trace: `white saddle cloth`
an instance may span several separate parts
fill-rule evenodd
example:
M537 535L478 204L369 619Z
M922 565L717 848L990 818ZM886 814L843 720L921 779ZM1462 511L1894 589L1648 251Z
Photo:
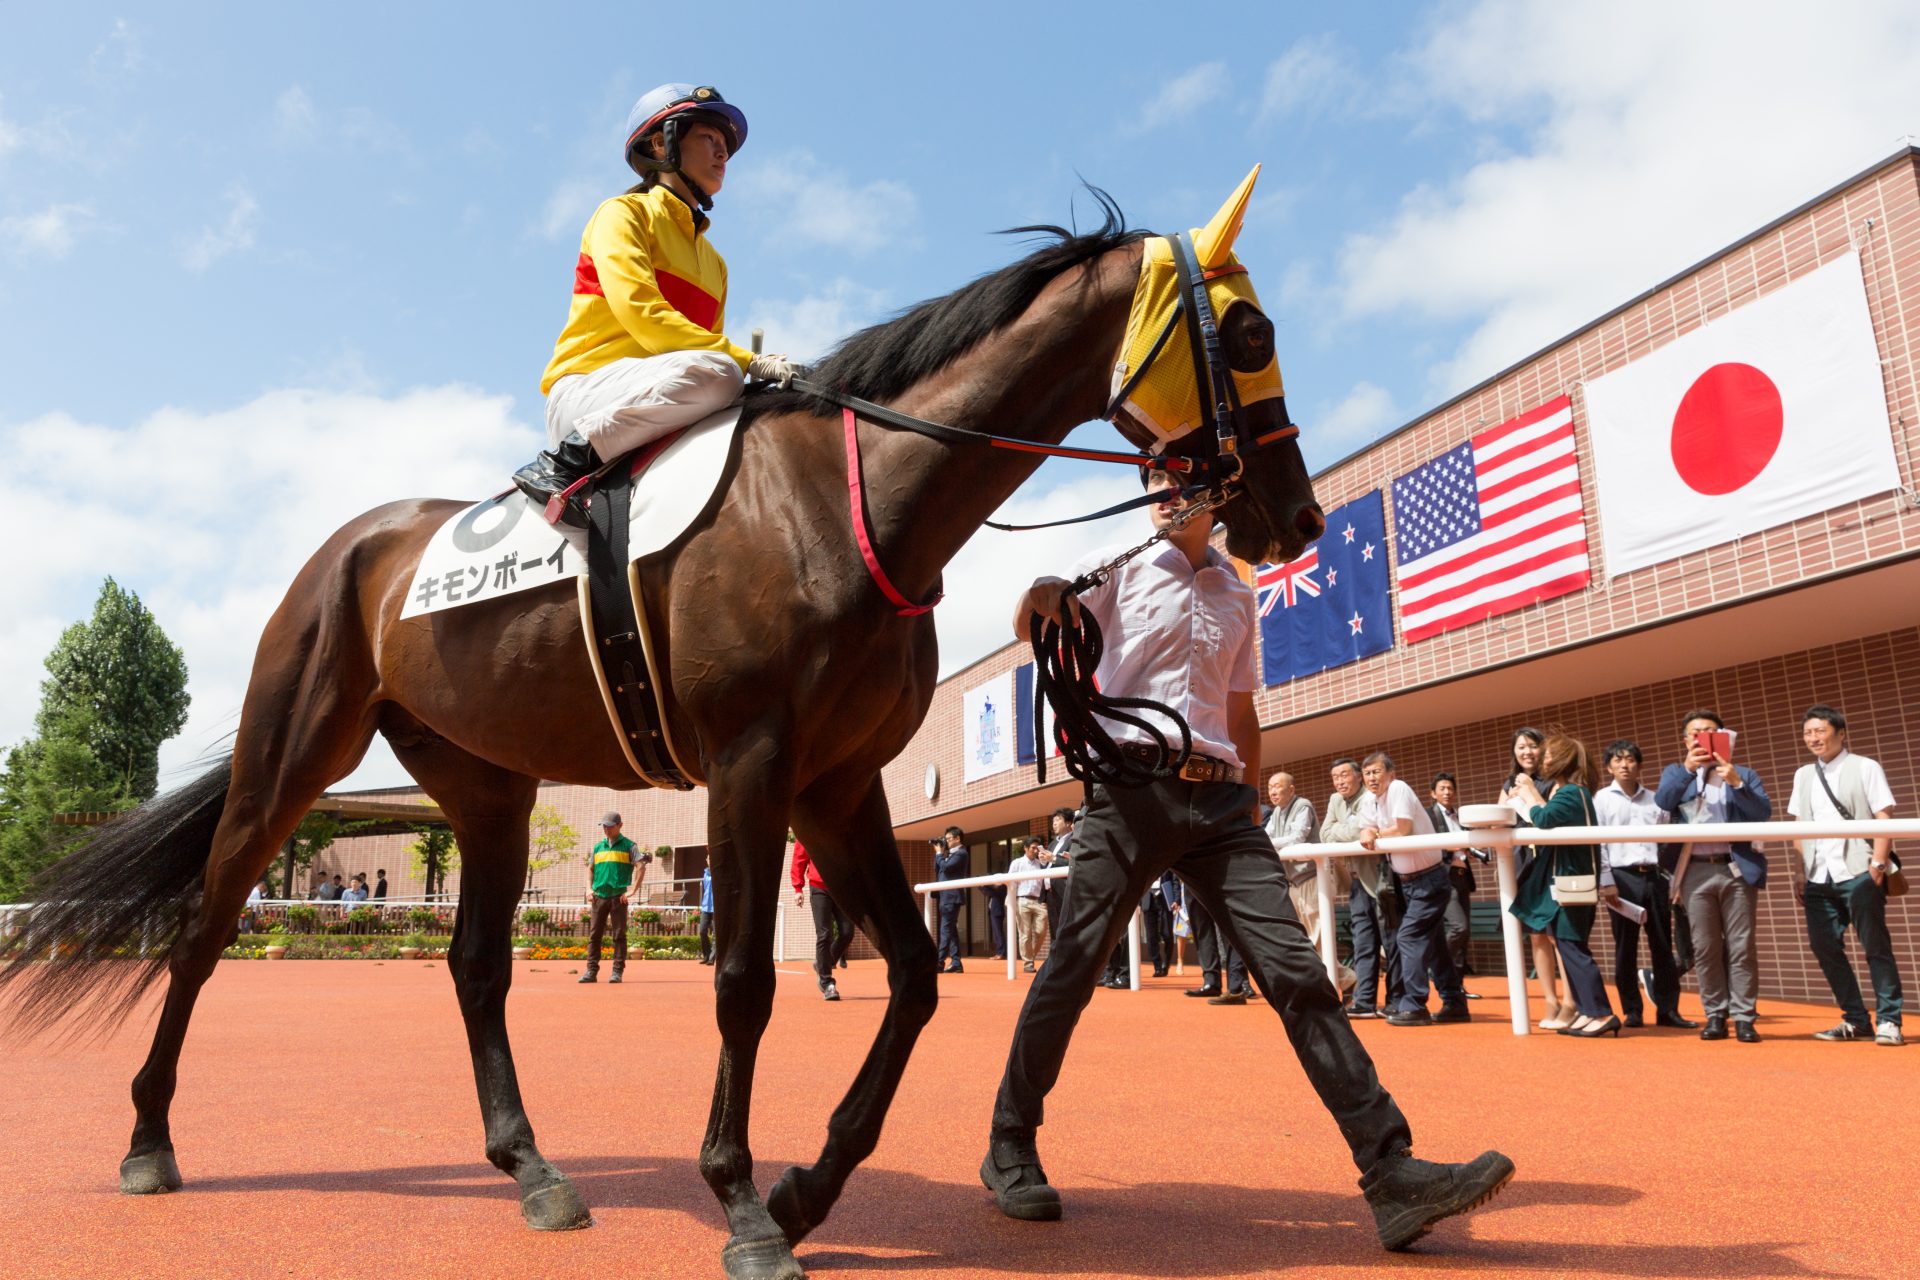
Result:
M403 619L565 582L587 574L585 531L547 523L540 508L516 489L456 512L432 536L409 583ZM630 516L630 555L636 559L664 548L677 538L709 503L724 470L741 413L737 404L694 424L668 445L635 481Z

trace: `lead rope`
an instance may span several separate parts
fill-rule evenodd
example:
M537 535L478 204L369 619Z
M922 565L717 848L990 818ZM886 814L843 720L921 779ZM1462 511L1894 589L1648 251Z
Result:
M1135 788L1176 775L1192 753L1191 727L1173 707L1150 699L1113 697L1099 691L1094 679L1104 648L1104 638L1095 616L1084 608L1076 625L1066 603L1082 592L1105 583L1121 566L1164 540L1189 521L1226 503L1227 495L1211 494L1177 513L1169 527L1071 582L1062 598L1063 624L1047 620L1030 629L1036 671L1033 726L1038 784L1045 785L1047 772L1047 740L1044 707L1050 703L1054 712L1053 738L1069 775L1081 781L1088 801L1094 784ZM1126 755L1101 718L1137 728L1151 740L1152 759ZM1178 731L1179 747L1159 727L1135 711L1151 713L1170 722Z

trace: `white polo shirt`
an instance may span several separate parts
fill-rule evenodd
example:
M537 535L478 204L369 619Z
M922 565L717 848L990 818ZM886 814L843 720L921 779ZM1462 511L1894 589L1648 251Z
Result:
M1255 596L1234 572L1228 559L1210 545L1205 565L1195 571L1181 551L1164 543L1118 568L1106 582L1078 596L1101 626L1105 646L1095 679L1107 696L1142 698L1170 705L1189 723L1194 751L1243 766L1227 732L1227 702L1229 693L1251 693L1256 688L1254 665ZM1072 568L1074 578L1117 556L1127 548L1115 545L1089 554ZM1117 741L1149 742L1135 727L1102 718L1102 723Z
M1616 781L1594 795L1594 807L1598 825L1620 827L1669 824L1670 816L1655 803L1655 792L1643 786L1630 797ZM1652 842L1611 842L1604 845L1608 866L1651 871L1658 868L1658 845Z
M1363 795L1360 806L1361 824L1384 833L1400 819L1411 819L1413 835L1435 835L1430 815L1407 783L1396 778L1389 783L1384 796L1377 796L1369 789ZM1388 855L1392 870L1402 876L1417 874L1441 863L1443 855L1439 850L1414 853L1392 853Z

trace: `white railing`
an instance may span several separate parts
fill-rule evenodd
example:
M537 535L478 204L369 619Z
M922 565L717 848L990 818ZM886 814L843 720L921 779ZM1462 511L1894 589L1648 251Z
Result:
M1513 812L1501 806L1463 806L1460 818L1469 831L1380 838L1372 851L1355 842L1293 845L1279 851L1284 859L1316 861L1316 884L1323 930L1317 941L1328 973L1337 982L1337 950L1335 937L1332 859L1477 848L1495 852L1513 1032L1520 1037L1531 1033L1520 922L1510 911L1517 889L1515 847L1602 844L1606 843L1793 842L1806 839L1920 836L1920 820L1866 820L1846 822L1781 822L1702 824L1669 824L1623 827L1566 827L1549 829L1511 827Z
M1057 866L1044 869L1018 873L1009 872L951 880L921 883L913 886L915 892L924 894L923 915L927 929L937 937L935 893L996 885L1015 886L1025 881L1063 879L1070 873L1070 866ZM1129 924L1129 985L1132 990L1140 989L1139 958L1141 944L1141 921L1137 908ZM1007 979L1014 980L1020 960L1018 938L1014 912L1009 912L1007 918Z

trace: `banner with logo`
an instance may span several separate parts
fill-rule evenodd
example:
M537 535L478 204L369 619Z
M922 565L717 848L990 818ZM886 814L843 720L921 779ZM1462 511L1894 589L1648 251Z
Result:
M1015 743L1015 715L1012 672L1006 672L964 692L963 698L963 778L967 784L1012 769L1017 763Z

